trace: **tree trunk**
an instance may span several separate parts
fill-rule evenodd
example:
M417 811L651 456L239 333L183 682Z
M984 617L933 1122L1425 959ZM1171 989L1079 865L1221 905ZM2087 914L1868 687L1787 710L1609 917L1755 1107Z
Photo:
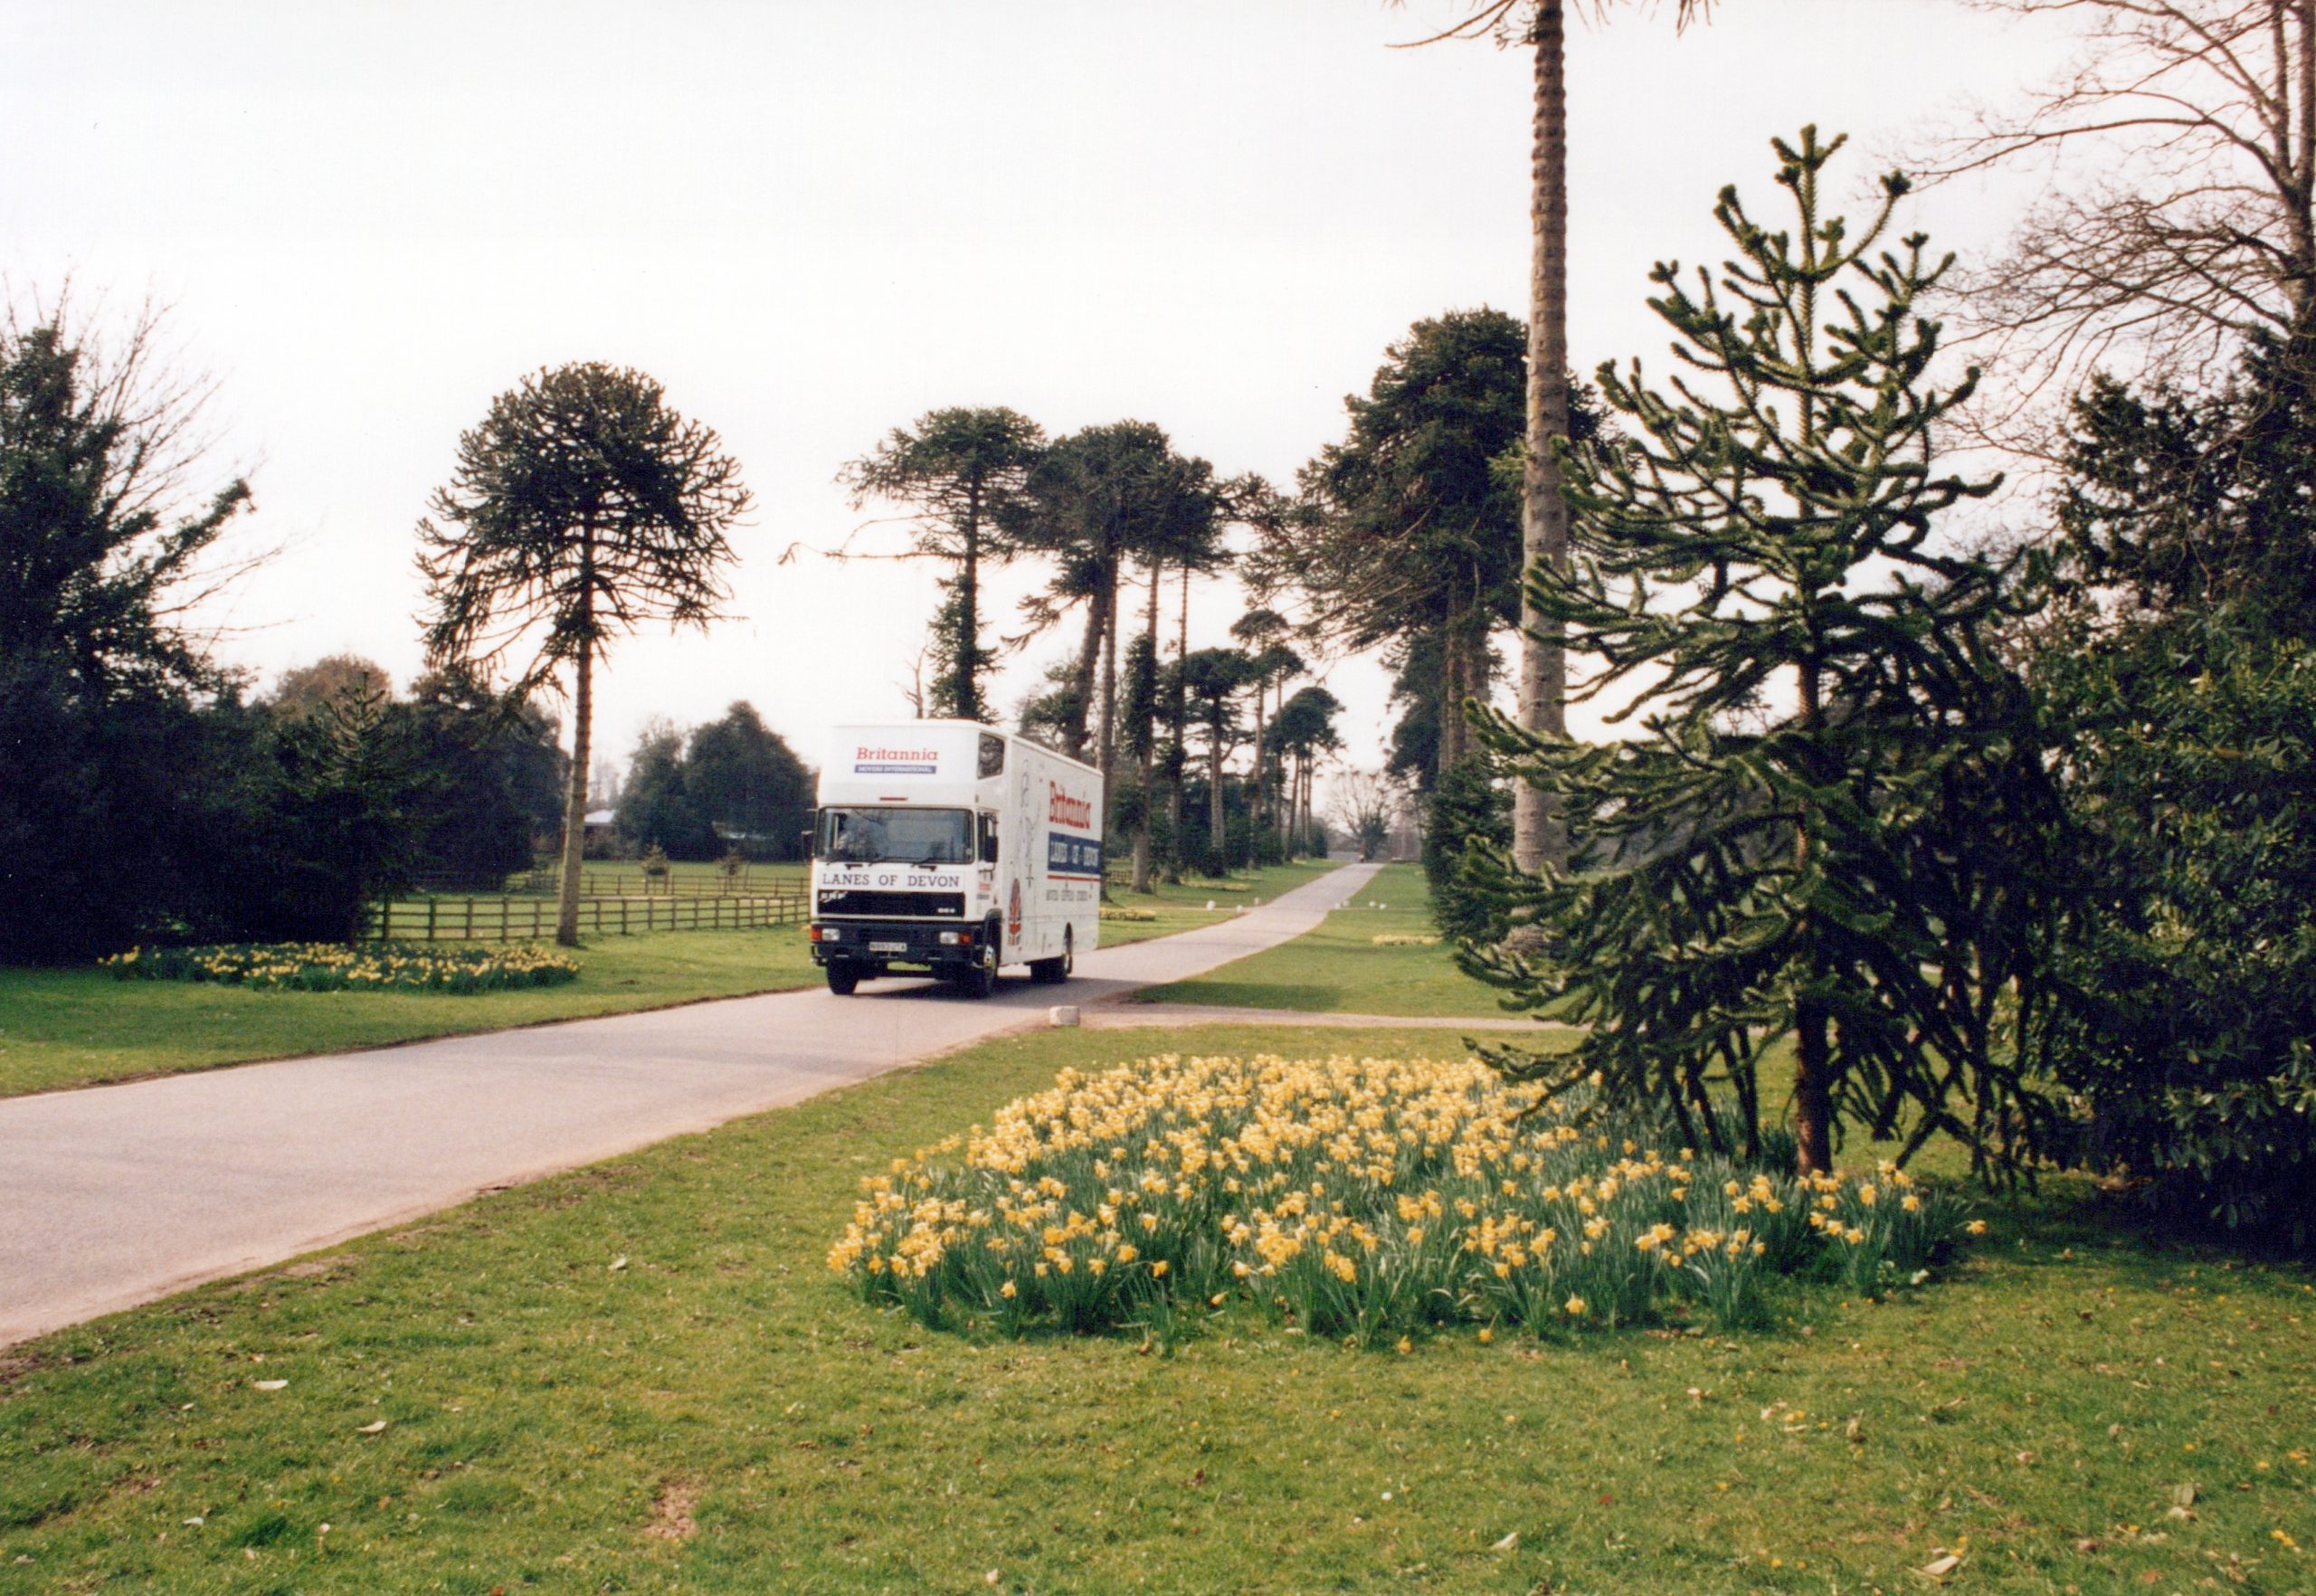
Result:
M1795 1005L1797 1049L1793 1094L1799 1168L1804 1173L1826 1172L1831 1169L1830 1039L1831 1017L1822 1003L1804 998ZM1805 659L1799 669L1799 724L1806 733L1821 723L1821 679L1817 660ZM1805 806L1797 827L1795 855L1797 872L1805 874L1811 866L1814 812ZM1811 929L1805 919L1798 940L1808 965L1805 979L1823 974L1821 962L1815 955Z
M2302 0L2296 5L2298 44L2295 80L2291 86L2298 91L2297 160L2292 168L2297 174L2293 223L2294 242L2297 253L2292 296L2296 330L2307 329L2312 318L2311 309L2316 309L2316 4Z
M582 641L576 661L574 708L574 751L566 794L561 880L559 885L556 942L565 947L578 947L579 898L583 869L588 772L591 749L592 681L592 641Z
M1249 793L1249 830L1248 863L1250 869L1259 866L1258 849L1264 815L1267 771L1264 738L1267 685L1258 679L1255 684L1254 755L1252 762L1253 780Z
M1285 796L1283 822L1286 846L1290 854L1300 855L1306 852L1297 833L1304 769L1308 758L1306 752L1295 750L1287 791Z
M1830 1083L1830 1017L1822 1004L1806 999L1796 1007L1797 1044L1794 1096L1799 1169L1805 1173L1827 1172L1832 1168Z
M1440 630L1439 699L1435 760L1437 775L1441 777L1462 759L1463 746L1460 705L1464 693L1459 647L1454 628L1447 625Z
M955 676L957 685L954 709L959 718L978 721L984 718L978 687L978 580L980 485L976 482L969 489L963 537L963 550L959 578Z
M1100 592L1088 598L1087 622L1072 678L1072 698L1067 727L1068 755L1083 761L1087 753L1087 731L1095 679L1106 619Z
M1100 727L1097 764L1104 783L1105 812L1100 821L1106 832L1108 807L1114 798L1113 784L1116 736L1115 727L1117 637L1116 613L1121 571L1119 559L1114 555L1105 574L1103 606L1109 620L1106 627Z
M1523 471L1523 566L1566 566L1568 522L1556 445L1570 431L1566 330L1567 151L1563 0L1537 0L1533 33L1534 61L1531 308L1526 387L1526 455ZM1523 583L1521 613L1522 645L1518 711L1522 727L1555 737L1565 732L1565 679L1561 632L1528 602ZM1514 856L1520 869L1534 872L1546 861L1565 862L1565 830L1546 793L1523 779L1515 787Z
M1187 656L1188 617L1191 572L1186 563L1181 572L1181 601L1177 653L1178 680L1171 698L1171 726L1174 752L1169 785L1170 842L1167 878L1170 882L1180 883L1185 862L1182 844L1184 789L1187 766L1186 736L1187 733L1186 696L1180 683L1180 670Z
M1210 836L1209 867L1226 866L1226 819L1223 792L1225 747L1223 707L1218 703L1213 719L1210 722Z
M1294 791L1294 751L1282 746L1281 754L1281 789L1277 806L1270 822L1276 832L1283 857L1291 858L1294 853L1290 815Z
M1137 822L1134 832L1131 891L1143 894L1151 893L1152 835L1154 805L1153 781L1153 757L1156 741L1157 628L1160 617L1160 600L1163 561L1152 560L1145 629L1150 647L1151 679L1145 693L1137 693L1142 713L1149 715L1148 724L1136 727L1140 745L1138 769L1140 787Z

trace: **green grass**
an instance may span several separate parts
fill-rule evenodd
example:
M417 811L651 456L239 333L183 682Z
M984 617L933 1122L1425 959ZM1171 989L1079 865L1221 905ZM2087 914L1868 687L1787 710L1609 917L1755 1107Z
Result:
M1153 1050L1421 1052L1440 1034L1248 1029L1027 1035L453 1211L421 1225L28 1344L0 1383L0 1594L106 1590L339 1591L1305 1591L1400 1588L1444 1592L1913 1592L1935 1547L1967 1547L1954 1590L2042 1592L2316 1590L2314 1295L2300 1274L2139 1245L2065 1183L2030 1203L1990 1205L1995 1231L1946 1279L1878 1305L1814 1288L1783 1299L1774 1328L1741 1339L1637 1331L1483 1345L1469 1333L1419 1341L1406 1357L1310 1342L1233 1309L1165 1357L1129 1336L1004 1343L935 1334L863 1304L822 1266L862 1173L981 1117L1070 1064L1093 1068Z
M1241 907L1265 903L1338 867L1333 860L1309 860L1244 872L1220 883L1203 880L1170 886L1160 884L1151 895L1128 891L1121 879L1112 881L1110 907L1132 910L1154 910L1158 918L1150 922L1104 920L1100 929L1101 945L1122 945L1191 929L1230 917Z
M155 982L124 982L99 970L0 970L0 1097L209 1068L220 1065L478 1031L813 984L818 981L801 927L761 931L688 932L598 938L573 955L582 967L579 980L561 986L460 995L417 993L313 993Z
M1397 1017L1454 1017L1502 1016L1495 991L1457 969L1448 945L1377 945L1376 936L1434 936L1427 883L1419 866L1388 865L1353 896L1353 907L1333 913L1311 933L1189 981L1145 990L1134 1002L1212 1004L1308 1012L1337 1012Z

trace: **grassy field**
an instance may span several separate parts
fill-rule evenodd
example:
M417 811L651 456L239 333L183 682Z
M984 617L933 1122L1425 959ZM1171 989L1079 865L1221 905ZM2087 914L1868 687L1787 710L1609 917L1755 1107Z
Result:
M1377 936L1422 937L1438 935L1430 918L1428 886L1419 866L1389 864L1354 896L1353 907L1332 913L1321 926L1298 938L1187 982L1146 990L1136 1002L1220 1004L1308 1012L1343 1012L1396 1017L1501 1016L1494 990L1459 972L1447 945L1378 945Z
M1234 915L1239 908L1267 902L1338 867L1332 860L1304 860L1244 872L1223 882L1203 880L1171 886L1159 885L1152 894L1134 894L1115 880L1110 888L1112 909L1155 911L1153 921L1105 920L1101 926L1102 945L1123 945L1209 925Z
M120 981L97 970L43 971L0 969L0 1096L210 1068L219 1065L483 1031L813 984L819 980L800 926L774 930L677 933L597 939L574 955L583 967L580 979L566 985L462 996L413 993L315 993L250 990L210 984Z
M0 1593L166 1589L170 1591L1304 1591L1394 1588L1460 1592L1919 1591L1934 1555L1960 1553L1953 1590L2041 1592L2316 1591L2316 1296L2302 1274L2137 1243L2067 1183L2025 1204L1989 1203L1994 1230L1945 1278L1878 1305L1816 1287L1787 1297L1775 1328L1741 1340L1643 1329L1544 1341L1438 1336L1400 1356L1310 1342L1233 1308L1166 1357L1128 1336L1006 1344L933 1333L864 1305L822 1267L861 1173L989 1113L1066 1065L1096 1066L1154 1050L1421 1052L1436 1034L1236 1030L1028 1035L457 1210L422 1225L17 1348L0 1376Z

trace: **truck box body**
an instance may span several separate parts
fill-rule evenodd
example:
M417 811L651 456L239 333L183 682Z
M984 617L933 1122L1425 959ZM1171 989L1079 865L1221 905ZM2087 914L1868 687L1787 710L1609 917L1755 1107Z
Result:
M1068 960L1097 945L1102 867L1103 796L1099 772L1018 736L965 721L923 720L840 727L821 772L812 871L813 950L837 991L899 964L986 983L998 967L1026 963L1043 980L1065 977Z

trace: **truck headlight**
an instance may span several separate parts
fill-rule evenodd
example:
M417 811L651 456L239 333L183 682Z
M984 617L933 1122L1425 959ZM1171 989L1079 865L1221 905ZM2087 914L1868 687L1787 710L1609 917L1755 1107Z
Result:
M952 931L944 931L939 934L939 942L944 945L956 945L960 940L958 933Z

